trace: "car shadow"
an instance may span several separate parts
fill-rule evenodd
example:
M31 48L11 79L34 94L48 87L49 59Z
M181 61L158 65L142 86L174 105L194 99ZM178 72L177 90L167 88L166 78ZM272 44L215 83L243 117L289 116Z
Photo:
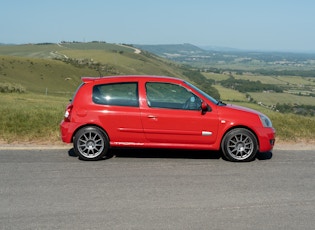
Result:
M268 160L272 159L273 155L274 154L270 151L268 152L258 152L256 156L256 159L261 160Z
M68 155L71 157L77 157L79 156L75 153L74 148L72 148L68 150Z
M226 160L222 155L221 151L196 150L180 150L158 149L142 149L120 148L113 148L108 152L107 156L100 160L106 160L110 159L114 157L123 158L166 158L199 159L221 159ZM265 153L258 152L255 159L262 160L270 160L272 157L272 152L263 152ZM78 157L73 148L68 151L68 155L71 157Z
M123 158L173 158L194 159L220 159L221 155L220 151L206 151L184 150L180 150L158 149L143 149L121 148L112 148L114 149L110 149L107 155L103 160L105 160L110 159L114 157ZM78 156L75 152L73 148L71 148L68 152L68 156L77 158Z
M173 158L194 159L220 159L222 154L218 151L213 151L181 150L157 149L111 149L110 153L117 157L121 157L146 158Z
M72 148L68 150L68 156L70 157L79 158L81 160L77 154L75 153L74 148ZM109 152L104 158L97 160L99 161L106 160L114 157L114 155L113 155Z

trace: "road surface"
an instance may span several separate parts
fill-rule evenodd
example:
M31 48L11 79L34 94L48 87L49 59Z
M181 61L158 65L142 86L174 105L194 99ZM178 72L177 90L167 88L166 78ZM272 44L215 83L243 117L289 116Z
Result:
M146 229L243 229L315 229L315 150L274 150L273 153L260 154L255 161L248 163L232 163L221 159L219 153L151 150L114 150L111 158L95 162L86 162L78 160L70 148L56 149L0 149L0 229Z

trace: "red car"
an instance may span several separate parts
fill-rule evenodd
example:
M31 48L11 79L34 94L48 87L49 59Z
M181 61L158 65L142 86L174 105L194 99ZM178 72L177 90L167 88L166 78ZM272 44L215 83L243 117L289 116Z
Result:
M263 114L254 110L234 105L228 105L216 100L191 84L181 79L156 76L108 76L110 77L90 78L86 77L82 78L83 82L78 89L73 99L66 109L64 119L60 125L62 140L67 143L73 142L75 152L82 160L97 160L103 158L108 152L111 147L155 148L209 150L221 150L226 159L233 161L250 161L254 159L257 151L264 152L271 151L275 142L275 131L269 118Z

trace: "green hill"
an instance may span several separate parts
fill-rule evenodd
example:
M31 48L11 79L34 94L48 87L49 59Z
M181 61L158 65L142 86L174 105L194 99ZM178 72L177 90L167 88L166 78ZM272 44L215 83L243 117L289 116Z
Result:
M185 79L186 77L181 73L182 71L177 65L173 64L147 52L136 53L135 48L121 45L95 42L89 43L73 43L51 44L37 44L0 46L0 83L17 83L25 87L27 91L37 93L49 91L48 92L56 94L72 91L80 84L80 78L83 76L98 76L113 75L136 74L164 75L178 77Z
M54 94L72 91L81 83L80 76L91 75L97 75L96 71L86 68L81 69L57 60L53 60L36 58L32 58L8 56L0 56L1 63L0 66L0 83L21 84L26 90L26 92L43 93L48 90L54 93Z

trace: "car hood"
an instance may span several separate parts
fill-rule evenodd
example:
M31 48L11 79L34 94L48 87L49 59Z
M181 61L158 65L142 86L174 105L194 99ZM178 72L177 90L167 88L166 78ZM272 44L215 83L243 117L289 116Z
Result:
M261 113L259 112L253 109L252 109L245 107L240 106L232 104L228 104L224 106L227 109L235 110L245 112L251 113L259 115L263 113Z

